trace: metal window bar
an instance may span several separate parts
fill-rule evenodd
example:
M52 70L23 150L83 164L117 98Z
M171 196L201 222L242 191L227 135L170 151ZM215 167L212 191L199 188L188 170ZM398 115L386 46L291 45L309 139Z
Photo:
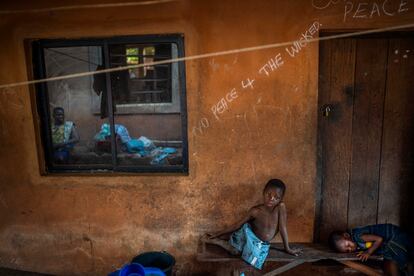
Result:
M138 103L157 103L170 102L172 97L171 72L171 64L165 64L165 66L153 66L153 76L147 78L141 77L128 79L128 92L131 97L128 101L134 101ZM144 47L156 47L152 44L147 45L124 45L126 49L130 47L136 47L138 50L136 54L122 54L115 52L109 52L110 67L123 66L128 64L127 57L137 57L138 64L142 64L144 57L151 57L158 60L170 59L172 55L158 55L156 54L152 55L144 54ZM167 68L167 77L158 77L158 68ZM141 85L137 84L138 90L135 86L134 83L144 83ZM119 58L123 58L121 62ZM165 94L164 98L162 94Z
M108 111L108 115L110 124L111 140L111 145L112 163L114 168L116 168L117 164L117 153L116 149L117 147L116 143L115 126L113 107L112 96L111 77L109 72L107 72L106 74L105 72L106 78L107 99ZM109 59L109 49L108 44L105 40L103 49L104 55L104 65L105 69L106 69L110 68Z

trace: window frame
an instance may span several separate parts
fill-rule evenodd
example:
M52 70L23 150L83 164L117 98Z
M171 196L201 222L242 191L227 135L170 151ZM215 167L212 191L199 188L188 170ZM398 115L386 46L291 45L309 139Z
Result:
M156 165L142 166L120 165L117 159L114 123L115 125L114 116L120 116L131 113L114 113L112 108L108 108L108 119L110 124L111 134L111 146L112 164L96 164L92 165L88 164L76 164L62 165L53 163L53 145L51 140L49 101L47 83L43 82L35 84L35 93L37 113L39 117L39 127L45 165L45 170L46 174L82 173L104 173L104 174L121 172L132 173L175 173L188 174L189 166L188 153L187 114L185 61L178 61L178 75L179 89L180 109L182 145L182 165ZM46 78L44 51L45 48L73 47L88 46L102 46L103 60L105 69L109 69L109 53L108 46L112 44L145 43L174 43L177 45L179 58L185 56L184 45L184 38L183 34L164 34L162 35L148 35L122 36L98 38L64 39L40 39L31 41L32 59L32 68L35 79L42 79ZM106 76L108 106L112 106L112 92L110 82L110 73L104 73ZM170 112L152 112L152 114L166 115Z

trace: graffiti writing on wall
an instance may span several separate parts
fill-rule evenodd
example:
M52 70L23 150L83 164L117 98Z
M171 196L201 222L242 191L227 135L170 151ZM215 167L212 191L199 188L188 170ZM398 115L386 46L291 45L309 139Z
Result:
M374 17L385 16L389 16L391 17L403 13L407 12L409 9L407 0L401 0L395 5L391 5L390 0L378 0L371 2L355 2L343 0L312 0L312 4L315 9L323 10L333 6L339 5L343 5L343 21L346 22L349 18L360 19L370 19Z
M249 77L240 82L240 87L238 88L234 87L229 91L213 105L211 106L210 111L213 117L218 121L223 114L228 111L234 102L244 93L251 90L254 90L255 78ZM317 33L322 25L318 22L314 22L311 26L302 33L299 38L286 48L285 51L291 58L295 58L311 41ZM274 72L281 68L285 63L282 51L268 59L257 71L257 75L265 75L263 76L268 77ZM195 135L202 135L205 131L205 130L211 126L211 122L207 117L203 117L198 122L194 128L193 126L192 133Z

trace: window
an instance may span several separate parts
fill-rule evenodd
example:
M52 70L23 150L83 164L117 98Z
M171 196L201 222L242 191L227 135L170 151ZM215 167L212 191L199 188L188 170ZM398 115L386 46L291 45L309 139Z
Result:
M162 113L179 112L180 108L178 78L178 63L169 63L150 66L139 67L111 74L111 81L114 98L114 102L118 114L137 113ZM113 68L121 66L135 65L148 63L177 58L178 54L177 44L165 44L160 43L156 44L114 44L109 46L109 66Z
M33 42L34 71L36 78L47 78L135 65L137 67L41 83L36 86L36 97L38 105L38 112L41 119L42 142L48 172L122 171L131 172L188 172L188 156L185 87L185 70L183 62L175 62L155 63L184 56L183 39L181 35L159 35L151 36L118 37L86 40L39 40Z

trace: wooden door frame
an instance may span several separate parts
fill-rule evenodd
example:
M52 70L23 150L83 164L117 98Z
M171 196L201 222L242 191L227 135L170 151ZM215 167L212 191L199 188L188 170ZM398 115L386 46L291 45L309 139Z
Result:
M318 87L317 98L317 106L316 110L317 114L317 148L316 155L317 153L316 166L317 171L316 174L315 199L315 211L313 235L313 242L320 242L321 215L323 184L323 151L321 135L321 124L323 117L321 114L320 105L320 81L319 77L320 73L320 66L321 62L320 58L321 44L319 40L318 45L318 68L317 83ZM414 34L414 28L409 28L402 31L383 32L366 35L345 37L340 39L370 38L384 38L388 39L393 38L412 38ZM334 35L364 31L368 29L337 29L335 30L320 30L319 34L319 38Z

